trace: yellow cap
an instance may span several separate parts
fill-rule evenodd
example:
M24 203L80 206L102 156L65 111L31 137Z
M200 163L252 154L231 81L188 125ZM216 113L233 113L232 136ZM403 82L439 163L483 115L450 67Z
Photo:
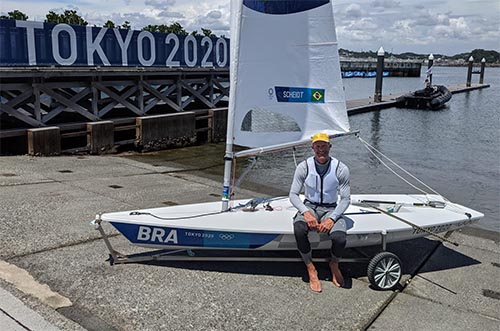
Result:
M330 142L330 139L328 134L324 133L316 133L311 137L312 141L312 143L319 141Z

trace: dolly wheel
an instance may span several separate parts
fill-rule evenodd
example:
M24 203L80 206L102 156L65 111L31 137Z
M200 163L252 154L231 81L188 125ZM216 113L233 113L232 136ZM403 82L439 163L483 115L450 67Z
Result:
M392 290L398 285L402 275L401 261L395 254L388 252L381 252L373 257L370 261L367 270L368 279L373 287L378 290Z

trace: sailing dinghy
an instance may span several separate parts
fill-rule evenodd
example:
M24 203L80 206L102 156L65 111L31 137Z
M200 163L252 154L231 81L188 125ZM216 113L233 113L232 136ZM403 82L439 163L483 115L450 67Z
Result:
M330 0L300 1L273 1L240 0L231 2L231 52L230 95L222 204L217 202L105 213L97 216L93 223L101 233L111 254L111 264L149 260L202 259L193 255L195 250L219 250L296 251L292 220L296 210L286 197L232 200L231 170L234 158L285 149L310 142L310 137L317 132L326 132L333 138L352 134L349 127L340 68L332 5ZM395 254L385 251L385 244L455 230L476 222L484 215L476 211L451 202L436 194L404 195L351 195L351 205L343 215L347 225L347 247L359 247L381 245L382 251L369 260L368 276L373 286L379 289L394 289L401 278L401 262ZM109 223L134 245L165 250L149 256L124 256L113 249L101 225L102 221ZM312 232L309 237L314 250L329 249L331 242L327 235ZM233 144L250 148L237 153L233 151ZM188 256L179 256L178 251L188 251ZM235 260L256 260L248 257ZM225 260L220 256L215 260Z

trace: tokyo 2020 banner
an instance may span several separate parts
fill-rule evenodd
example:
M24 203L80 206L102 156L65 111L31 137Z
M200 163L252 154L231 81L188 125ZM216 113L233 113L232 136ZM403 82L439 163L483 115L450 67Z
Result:
M195 67L220 68L229 66L229 40L225 38L187 35L179 35L171 33L154 33L147 31L130 30L28 21L6 20L0 20L0 66L98 66L185 67Z

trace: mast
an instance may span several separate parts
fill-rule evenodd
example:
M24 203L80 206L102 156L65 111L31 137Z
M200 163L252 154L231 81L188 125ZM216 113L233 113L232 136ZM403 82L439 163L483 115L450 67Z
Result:
M231 198L231 184L233 153L234 127L235 103L237 83L238 59L241 22L242 0L235 1L231 1L231 16L230 49L230 92L228 112L227 123L226 148L224 158L224 174L222 200L222 211L227 211L229 208L229 202Z

